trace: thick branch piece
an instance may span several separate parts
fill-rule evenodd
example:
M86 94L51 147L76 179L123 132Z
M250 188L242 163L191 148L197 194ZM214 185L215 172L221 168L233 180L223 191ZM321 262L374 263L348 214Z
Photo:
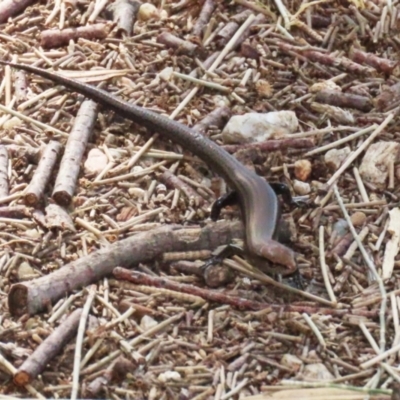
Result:
M69 204L74 193L80 169L80 165L89 140L92 134L97 115L98 106L93 100L87 100L82 103L76 118L66 146L65 152L61 162L60 169L56 181L52 197L58 204L65 205Z
M96 282L110 274L116 266L130 267L139 263L151 261L167 251L190 251L210 248L214 249L221 245L228 244L235 238L243 239L244 234L243 225L239 222L228 223L223 221L214 224L210 224L203 228L182 229L179 225L168 226L141 233L110 245L65 266L61 269L32 281L15 284L11 287L8 297L8 303L11 314L19 316L27 313L31 315L41 311L67 294L75 290Z
M71 340L78 327L82 311L82 309L76 309L65 319L63 323L56 328L36 349L25 361L19 368L15 374L13 380L15 384L20 386L25 385L31 382L41 373L52 359L63 350L64 346Z
M33 0L5 0L0 3L0 23L5 23L10 17L14 16L20 12L24 10L30 5L36 1Z
M43 155L28 187L26 191L25 198L25 204L32 206L36 206L40 202L42 198L53 171L58 158L62 149L62 145L58 142L54 141L50 141L46 147Z

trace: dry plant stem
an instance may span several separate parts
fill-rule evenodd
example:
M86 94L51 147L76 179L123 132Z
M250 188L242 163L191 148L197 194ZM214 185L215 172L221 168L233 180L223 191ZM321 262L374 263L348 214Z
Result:
M113 271L114 276L118 279L122 279L136 284L153 286L198 296L206 300L230 305L242 309L259 310L263 308L267 308L269 305L256 302L242 298L225 294L211 290L190 285L179 283L163 278L155 277L138 272L129 270L117 266Z
M371 367L378 363L379 363L391 355L397 353L400 349L400 344L397 344L397 345L386 351L381 353L369 360L359 365L362 369L366 369Z
M351 232L369 269L378 283L382 299L379 315L380 319L380 348L383 353L386 341L385 339L386 327L386 322L385 318L387 303L387 295L385 287L381 278L377 272L375 266L373 262L367 253L356 231L344 204L337 187L334 183L333 189L338 202L344 216L349 226Z
M334 388L346 390L350 390L355 392L364 393L372 395L376 394L377 395L391 395L393 391L382 389L372 389L365 387L359 387L347 385L343 385L327 382L309 382L299 381L293 380L283 379L280 384L289 388L302 387L319 388L317 387L330 388ZM389 400L388 398L384 400ZM341 396L343 399L344 400L343 396Z
M60 166L52 196L55 201L61 205L68 205L70 202L74 193L80 169L81 160L93 131L97 116L97 104L90 100L85 100L81 105L77 115L72 129L68 139L63 157L61 161Z
M239 297L226 294L205 288L200 288L195 286L176 282L165 278L155 277L139 272L116 267L113 272L116 278L126 280L135 284L152 286L159 288L167 289L200 297L207 301L215 302L232 306L241 309L257 311L268 309L276 311L293 312L304 312L312 314L319 313L327 315L345 315L351 313L349 310L344 310L321 308L309 306L301 306L263 303L250 300ZM376 314L367 312L368 315Z
M154 143L158 136L158 134L154 134L134 155L131 159L124 163L111 170L110 169L109 175L117 175L126 170L128 170L137 163L137 162L144 154L148 152L148 151ZM100 181L100 179L96 178L95 181Z
M228 94L232 92L232 89L226 86L221 85L213 82L202 79L199 79L191 76L176 72L173 72L173 76L184 80L189 81L195 84L215 90L222 91L220 92Z
M237 40L239 39L242 34L254 20L255 16L251 14L235 34L218 56L210 68L207 69L207 72L211 73L217 68L225 57L232 49L235 45ZM186 97L178 106L175 110L170 116L171 119L174 119L184 108L196 94L200 88L195 86L189 93ZM205 79L208 77L205 75L201 78Z
M75 344L74 364L72 378L72 387L70 400L76 400L78 395L79 387L79 383L80 367L82 347L85 330L86 325L92 303L96 294L96 286L92 285L88 291L88 296L80 315L79 324L77 335L76 346Z
M8 152L6 147L1 145L0 148L0 198L8 197L9 193L9 182L8 175L9 159Z
M24 157L31 163L36 164L40 161L41 153L42 149L43 151L43 147L30 147L14 145L6 145L6 147L10 155L14 157Z
M70 40L77 40L83 38L90 40L95 39L103 39L107 37L112 26L111 24L98 23L100 24L84 26L76 28L69 28L61 30L55 30L53 29L41 32L41 46L45 48L57 47L68 44Z
M369 137L370 138L366 139L362 145L358 147L359 148L348 156L348 157L338 170L332 176L327 183L328 187L332 186L340 176L351 164L355 160L372 142L385 128L392 120L394 118L394 114L389 114L382 123L383 124L379 125Z
M364 184L362 180L361 176L357 167L354 167L353 170L354 176L363 201L366 203L367 203L370 201Z
M223 145L222 147L231 154L243 149L258 149L262 151L271 151L284 150L292 148L296 149L307 148L313 147L315 144L313 140L305 138L293 138L295 139L290 139L268 140L263 142L255 143L242 144L232 145Z
M53 171L58 158L60 154L62 149L62 145L58 142L54 141L50 141L46 147L44 151L43 155L28 187L25 192L24 200L26 205L34 206L38 205L42 198Z
M382 206L386 206L387 204L386 200L382 199L384 200L379 200L371 201L364 203L365 202L355 203L347 203L345 204L347 209L367 208L371 207ZM332 205L324 206L321 202L321 207L322 205L324 210L329 211L340 210L340 206L338 205ZM326 203L329 199L325 202L326 205Z
M361 321L359 324L359 326L364 335L367 339L376 354L380 354L381 352L379 347L375 340L372 336L370 332L363 322Z
M185 194L189 201L189 204L193 204L198 207L204 205L204 199L190 186L186 183L181 180L169 170L166 170L160 175L159 180L164 183L167 187L181 190Z
M308 314L304 313L302 315L305 320L317 338L319 342L323 349L326 349L326 343L320 331Z
M184 314L180 313L169 318L150 328L143 333L139 335L128 341L128 345L132 347L136 346L143 341L147 339L153 335L163 330L168 327L175 322L181 319ZM92 365L81 372L83 374L89 374L106 365L107 365L121 354L121 350L116 350L108 355L107 357Z
M69 297L69 298L65 300L59 309L55 310L53 310L54 312L48 320L48 323L53 323L59 319L67 310L74 301L78 298L82 296L83 291L81 291L77 293L70 296Z
M35 280L16 284L11 287L8 297L9 310L13 315L34 314L44 309L47 305L55 302L72 291L93 283L112 273L113 269L116 265L127 267L152 260L160 256L166 251L183 251L198 250L210 247L215 248L221 245L231 243L234 238L243 239L243 226L240 222L228 223L219 222L214 224L210 224L203 228L182 229L179 225L171 225L144 232L112 244L108 247L103 248L66 265L62 268Z
M45 130L46 131L50 131L55 133L63 137L69 137L67 136L69 135L64 132L50 126L42 123L24 115L24 114L18 112L2 105L0 105L0 111L2 111L9 114L17 117L26 122L31 123Z
M63 350L65 345L69 342L77 330L80 317L82 313L82 309L76 309L63 321L36 349L25 361L18 369L14 375L13 381L17 386L25 385L31 382L44 370L49 362L58 354Z
M158 163L156 163L147 168L144 168L143 170L126 174L100 180L92 182L93 186L109 184L109 183L118 182L132 178L139 178L137 177L148 175L153 172L158 168L166 164L168 162L166 161L162 161Z
M269 284L285 291L307 298L311 300L330 307L336 307L337 305L328 300L321 297L316 296L312 294L292 287L284 284L275 280L262 272L254 268L244 260L236 256L233 257L234 260L226 259L222 263L250 277L257 279L262 283Z
M326 289L330 299L334 305L338 302L331 286L328 274L328 267L325 261L325 255L324 234L324 227L320 225L319 232L319 245L320 261L321 269Z

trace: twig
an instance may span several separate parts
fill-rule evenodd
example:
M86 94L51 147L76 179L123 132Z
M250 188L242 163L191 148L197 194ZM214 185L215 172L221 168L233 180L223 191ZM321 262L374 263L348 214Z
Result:
M326 265L325 258L324 232L324 226L321 225L319 229L319 247L320 261L321 269L326 289L328 293L329 297L331 301L334 305L337 303L336 297L332 289L328 274L328 266Z
M385 339L386 325L385 316L387 304L387 296L385 287L381 278L377 272L375 266L373 262L367 253L356 231L338 190L336 184L334 184L333 189L338 202L344 216L349 226L351 232L369 269L378 283L382 299L379 316L380 318L380 348L383 353L385 344Z
M356 159L372 142L383 130L392 120L394 118L394 114L389 114L381 125L375 129L375 131L371 134L369 138L365 140L363 144L356 150L348 156L348 157L338 170L332 176L327 183L328 187L332 186L340 176L352 163Z
M79 387L79 383L80 367L82 347L85 330L86 325L92 303L96 294L96 286L92 285L88 290L88 296L84 306L81 313L80 318L75 348L74 360L74 364L72 378L71 400L76 400L78 395Z

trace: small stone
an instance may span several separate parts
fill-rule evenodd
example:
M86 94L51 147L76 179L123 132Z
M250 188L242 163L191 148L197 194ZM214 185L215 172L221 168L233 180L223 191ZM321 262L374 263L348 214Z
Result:
M244 143L261 142L270 139L282 138L282 137L295 132L298 126L298 120L295 113L292 111L276 111L278 112L260 113L249 113L242 115L237 115L230 118L222 133L222 140L226 143Z
M146 331L151 328L159 324L158 323L158 322L149 316L147 315L146 315L141 319L140 326L141 328Z
M366 214L362 212L356 212L352 214L350 219L355 227L360 226L361 226L365 223L366 219Z
M12 129L19 126L23 123L23 121L17 117L13 117L3 123L3 129Z
M341 87L331 80L325 80L327 81L319 82L314 84L309 88L309 92L312 93L316 93L321 91L322 90L335 90L339 92L343 91L342 90Z
M348 224L346 220L341 218L336 221L333 226L333 232L336 233L337 236L341 237L345 235L348 231L349 229Z
M181 375L176 371L166 371L162 373L157 378L160 382L165 383L169 381L177 381L181 379Z
M310 161L308 160L297 160L295 163L294 167L294 171L296 178L302 181L306 181L309 177L311 173L312 169L312 165Z
M17 273L19 282L20 281L24 281L31 280L37 276L38 274L30 265L28 262L23 262L19 265Z
M172 67L166 67L168 68L164 68L160 73L159 71L158 76L166 82L171 80L174 71Z
M311 187L309 183L298 181L300 180L294 180L293 184L293 188L297 195L306 195L310 193L311 191Z
M315 363L317 364L309 364L305 366L302 375L302 379L305 380L317 381L322 380L330 380L334 379L334 377L326 367L324 364L320 363Z
M24 232L24 236L28 237L32 239L38 239L43 235L36 229L29 229Z
M145 196L146 191L140 188L129 188L128 191L129 195L136 198L143 198L144 194Z
M84 165L84 171L86 176L96 175L103 171L106 166L108 162L108 157L100 150L96 148L95 148L91 150L90 151Z
M140 6L138 13L138 19L142 21L147 21L152 18L159 19L160 17L157 7L150 3L145 3Z
M284 354L282 358L281 359L281 364L284 366L289 367L292 371L297 372L302 367L303 363L299 358L294 355L290 354Z
M105 144L107 145L111 145L115 144L117 140L116 135L112 134L113 133L108 133L104 141Z
M394 142L385 142L381 141L370 145L365 154L361 163L359 170L362 179L377 186L381 189L385 189L389 171L389 165L398 160L400 152L400 143Z
M325 162L328 167L333 170L337 170L347 158L351 151L350 147L344 147L346 148L338 149L333 149L328 151L325 155Z

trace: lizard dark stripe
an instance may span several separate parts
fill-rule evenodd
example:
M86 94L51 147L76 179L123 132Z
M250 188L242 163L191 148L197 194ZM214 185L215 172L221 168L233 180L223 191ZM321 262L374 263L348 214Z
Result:
M244 166L235 158L215 143L197 132L180 123L136 105L126 102L103 90L87 84L79 82L49 71L23 64L0 61L0 64L6 65L39 75L87 97L112 110L121 116L157 132L163 136L180 145L200 158L225 179L231 188L237 191L246 228L246 240L247 250L254 255L264 258L286 267L278 270L283 273L292 273L296 268L296 264L292 250L274 240L275 233L280 217L279 203L276 195L266 180L251 171Z

